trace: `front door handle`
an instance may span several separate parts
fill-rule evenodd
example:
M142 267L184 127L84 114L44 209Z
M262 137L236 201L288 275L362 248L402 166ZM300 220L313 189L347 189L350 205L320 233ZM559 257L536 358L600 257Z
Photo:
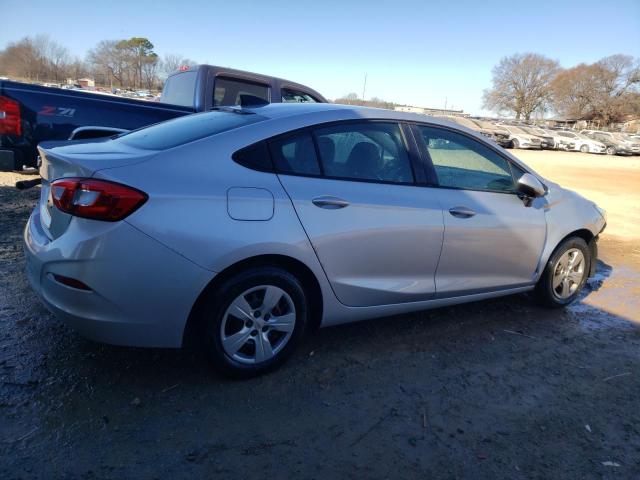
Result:
M312 200L312 203L318 207L326 209L340 209L348 206L349 202L345 200L336 197L330 196L320 196Z
M476 213L476 212L466 207L454 207L450 209L449 208L449 213L453 216L459 218L468 218L473 217Z

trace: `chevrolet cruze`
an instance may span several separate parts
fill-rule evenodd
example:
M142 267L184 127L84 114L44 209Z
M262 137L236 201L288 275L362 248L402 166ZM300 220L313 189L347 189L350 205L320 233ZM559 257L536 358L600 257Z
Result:
M189 338L201 339L217 367L229 376L244 377L261 373L280 365L312 328L531 291L545 304L557 308L575 300L596 263L596 238L605 226L605 214L593 203L541 177L492 141L459 125L419 115L330 104L275 104L256 108L226 108L176 119L105 140L80 143L50 143L40 145L42 186L40 202L28 221L24 235L28 278L46 306L88 338L113 344L155 347L180 347Z

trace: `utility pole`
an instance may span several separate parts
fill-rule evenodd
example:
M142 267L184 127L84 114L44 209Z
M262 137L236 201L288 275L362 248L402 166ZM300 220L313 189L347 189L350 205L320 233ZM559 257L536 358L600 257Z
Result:
M365 73L364 80L362 95L362 99L364 102L365 98L365 95L367 79L367 73Z
M448 97L445 97L444 112L446 115L447 109Z

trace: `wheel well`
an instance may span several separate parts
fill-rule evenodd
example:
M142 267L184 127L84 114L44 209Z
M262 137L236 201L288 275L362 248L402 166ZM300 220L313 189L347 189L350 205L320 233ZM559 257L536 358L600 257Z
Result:
M189 315L183 337L183 345L194 344L200 337L203 325L199 324L200 313L206 297L210 292L214 291L228 279L244 270L251 268L268 266L281 268L296 276L303 285L305 292L309 297L311 308L311 325L312 329L319 327L322 317L323 304L321 288L315 275L305 264L298 260L284 255L261 255L242 260L229 266L215 276L199 295Z
M592 232L587 229L581 229L574 231L565 236L558 244L559 245L567 239L576 236L581 238L584 239L587 244L588 244L595 238Z
M591 260L597 259L597 245L595 240L596 238L590 230L586 229L580 229L574 231L570 233L560 240L557 245L554 251L567 239L573 237L577 237L581 238L586 242L591 254ZM591 261L589 276L595 275L596 265L597 261Z

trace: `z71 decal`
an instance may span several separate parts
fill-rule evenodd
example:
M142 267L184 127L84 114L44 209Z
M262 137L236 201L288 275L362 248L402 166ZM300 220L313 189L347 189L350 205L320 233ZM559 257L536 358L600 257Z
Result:
M40 115L48 116L71 117L75 116L75 110L76 109L72 108L49 106L44 105L38 113Z

